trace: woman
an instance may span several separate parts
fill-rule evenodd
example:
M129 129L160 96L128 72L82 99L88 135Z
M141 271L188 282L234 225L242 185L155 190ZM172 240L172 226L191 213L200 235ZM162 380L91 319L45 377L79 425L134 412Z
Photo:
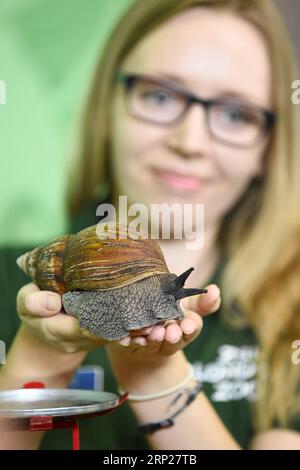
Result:
M127 194L129 203L143 203L148 207L154 203L203 203L205 207L205 235L203 248L195 253L186 251L184 240L159 240L171 272L179 272L192 265L196 267L189 285L200 286L216 280L222 289L223 309L207 319L199 340L186 347L186 357L194 363L197 378L203 381L212 406L202 392L178 417L170 428L157 431L151 437L151 446L166 448L300 448L299 423L297 416L299 369L291 362L292 342L300 337L298 279L299 269L299 222L298 218L299 184L297 120L297 109L290 104L290 85L297 73L285 30L272 2L217 0L151 0L151 2L136 2L114 31L97 69L87 104L80 145L79 159L70 178L69 205L72 214L78 214L88 203L94 216L96 207L101 201L99 190L108 182L108 201L117 204L119 194ZM203 299L190 300L185 306L188 318L180 325L172 324L140 332L128 349L114 344L106 347L118 383L132 394L157 394L179 383L187 373L187 361L179 350L199 332L201 319L194 314L203 310ZM18 309L24 325L13 346L7 369L19 370L24 352L42 351L30 373L40 369L59 373L52 381L65 384L87 350L103 344L79 330L73 319L57 314L61 307L59 296L38 291L31 285L21 289L18 299ZM141 423L168 418L167 409L174 398L171 394L149 402L132 402L132 407ZM123 422L120 441L124 447L144 446L133 435L133 424L128 415ZM53 303L47 312L41 304L48 299ZM59 365L59 371L50 363L51 353ZM212 298L218 303L218 293L213 286ZM215 306L205 305L204 311L214 310ZM86 219L82 225L88 225L93 219ZM13 382L6 380L6 389ZM57 347L72 354L57 351Z

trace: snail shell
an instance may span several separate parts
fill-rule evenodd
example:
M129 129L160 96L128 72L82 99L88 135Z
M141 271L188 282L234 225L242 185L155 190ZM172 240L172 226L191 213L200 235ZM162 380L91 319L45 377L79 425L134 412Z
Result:
M131 330L153 325L166 319L179 319L184 316L179 304L179 299L207 291L202 289L184 289L183 285L192 268L178 277L174 274L170 274L162 252L157 242L149 238L136 238L136 234L126 226L113 223L104 223L89 227L74 235L61 236L45 246L37 248L21 256L17 261L18 266L43 290L55 291L61 295L65 312L79 318L80 325L97 335L110 340L117 340L128 335Z

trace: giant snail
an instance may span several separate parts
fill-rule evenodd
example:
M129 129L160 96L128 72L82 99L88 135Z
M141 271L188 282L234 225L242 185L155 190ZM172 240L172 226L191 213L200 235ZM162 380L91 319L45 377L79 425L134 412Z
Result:
M184 315L180 305L180 298L206 293L207 289L184 288L184 283L194 268L191 268L178 276L169 272L162 252L157 242L150 238L137 238L127 226L110 222L95 225L87 228L74 235L67 235L57 238L50 243L26 253L17 259L17 265L43 290L55 291L62 296L62 301L65 312L79 319L80 326L107 340L118 340L128 335L131 330L136 330L169 320L181 320Z

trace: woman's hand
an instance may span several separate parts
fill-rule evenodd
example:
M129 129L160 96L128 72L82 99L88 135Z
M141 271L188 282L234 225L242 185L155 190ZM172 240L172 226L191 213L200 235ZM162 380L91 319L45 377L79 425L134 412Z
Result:
M17 311L26 331L44 343L48 344L64 352L72 354L81 351L89 351L105 345L109 342L93 334L86 329L81 328L77 319L64 313L62 306L61 296L55 292L47 291L41 291L34 283L30 283L21 288L17 296ZM131 332L131 336L139 338L139 335L144 335L150 333L153 328L144 328L144 329ZM129 344L131 338L129 336L122 339L121 343Z
M185 314L184 320L179 321L171 320L159 325L149 328L150 332L142 335L142 331L136 332L137 336L131 337L127 337L119 342L122 346L128 346L128 353L133 355L135 362L139 358L144 358L155 359L155 357L172 355L177 351L182 349L196 338L200 334L203 324L202 317L215 312L219 309L221 303L220 290L216 285L213 284L206 287L208 291L207 294L203 294L185 298L181 300L181 306ZM111 343L107 346L114 348L115 345ZM124 354L124 347L120 349Z
M96 336L84 329L80 328L78 320L71 316L64 313L62 309L61 295L48 291L41 291L35 284L31 283L21 288L17 296L17 311L22 322L27 331L37 338L67 353L72 353L94 349L105 344L104 340Z
M200 334L202 326L202 316L215 312L220 307L220 291L216 285L207 286L208 293L183 299L180 303L186 316L180 321L170 321L162 325L154 326L149 334L123 340L125 347L112 343L107 345L106 348L112 369L119 385L130 393L146 395L169 388L181 382L187 373L187 362L181 350Z
M48 291L41 291L35 284L31 283L21 288L17 297L17 311L26 329L37 338L67 353L92 350L98 347L113 344L80 327L77 319L63 312L60 294ZM181 304L187 316L180 322L166 322L165 324L134 331L128 336L122 339L119 343L126 346L130 345L135 349L140 345L148 345L147 351L159 349L159 354L168 355L182 348L196 337L200 333L202 325L201 315L205 315L213 312L219 307L220 301L219 289L213 285L208 287L208 294L182 299Z

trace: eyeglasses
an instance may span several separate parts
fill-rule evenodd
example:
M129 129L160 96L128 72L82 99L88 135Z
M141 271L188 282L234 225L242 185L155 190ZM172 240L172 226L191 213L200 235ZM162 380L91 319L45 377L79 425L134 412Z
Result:
M187 92L178 85L169 83L168 81L151 77L145 75L129 74L118 72L115 78L125 85L126 97L126 107L129 114L136 118L155 125L170 126L177 124L187 113L191 106L197 104L202 106L205 111L208 128L213 138L225 144L236 147L247 148L254 146L261 142L275 122L276 116L274 112L238 99L229 97L224 97L213 99L203 99Z

